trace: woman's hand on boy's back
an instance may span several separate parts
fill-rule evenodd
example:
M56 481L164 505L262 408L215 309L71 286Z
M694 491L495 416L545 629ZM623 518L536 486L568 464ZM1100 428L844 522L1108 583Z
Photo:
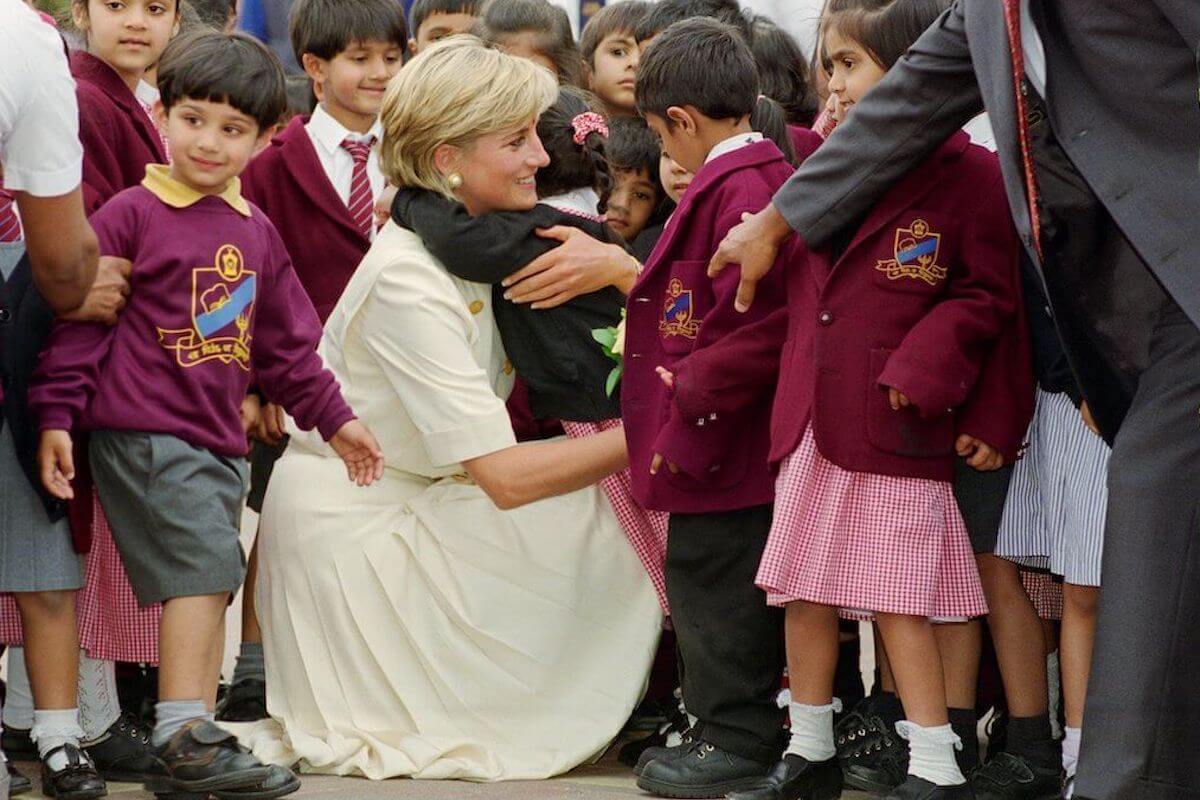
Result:
M130 293L130 281L132 266L130 260L109 256L104 256L99 259L99 264L95 280L82 305L62 318L76 322L98 322L113 326L116 323Z
M357 420L351 420L343 425L329 441L330 445L342 459L346 466L349 479L359 486L368 486L383 476L384 460L381 448L374 436L367 427Z
M559 240L562 244L542 255L504 280L502 284L506 288L505 297L515 303L530 303L534 309L547 309L561 305L576 297L594 292L611 285L628 295L640 269L637 260L618 245L601 242L579 229L565 226L537 230L538 236Z
M73 499L74 495L70 482L75 478L75 471L73 457L73 445L70 432L65 430L49 429L41 432L37 459L40 476L45 489L56 498L63 500Z

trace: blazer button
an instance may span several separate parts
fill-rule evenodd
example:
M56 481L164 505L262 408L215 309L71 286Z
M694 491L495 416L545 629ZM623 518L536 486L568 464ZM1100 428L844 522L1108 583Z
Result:
M469 310L472 315L477 315L482 312L484 305L483 301L479 300L474 300L469 305Z
M11 318L11 311L7 308L0 308L0 324L4 324L10 322Z
M823 326L831 325L834 320L834 315L829 311L822 311L818 317L818 323Z

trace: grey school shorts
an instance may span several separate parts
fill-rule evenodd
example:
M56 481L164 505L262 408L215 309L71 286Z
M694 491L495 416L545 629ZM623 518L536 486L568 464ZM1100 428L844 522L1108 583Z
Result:
M238 538L247 474L246 459L221 456L166 434L120 431L95 431L91 437L89 455L96 487L116 544L139 603L144 606L182 596L209 595L236 591L244 579L245 559Z

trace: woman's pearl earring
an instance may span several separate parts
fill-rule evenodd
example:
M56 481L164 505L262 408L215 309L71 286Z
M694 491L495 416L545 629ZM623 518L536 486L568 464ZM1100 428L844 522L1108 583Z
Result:
M451 190L457 190L461 188L463 184L463 180L461 175L457 173L451 173L447 178L447 184Z

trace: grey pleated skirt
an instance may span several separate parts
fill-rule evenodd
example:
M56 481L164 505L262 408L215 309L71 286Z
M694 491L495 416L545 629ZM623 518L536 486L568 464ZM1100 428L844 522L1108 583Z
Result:
M0 592L29 592L79 589L83 584L82 557L74 551L66 519L52 523L41 500L30 484L18 461L11 433L5 423L0 432L0 519Z
M1104 441L1085 426L1078 410L1066 395L1038 392L1036 413L1029 431L1029 446L1023 458L1016 464L995 553L1026 566L1048 570L1071 584L1099 587L1107 501L1107 467L1110 451Z

